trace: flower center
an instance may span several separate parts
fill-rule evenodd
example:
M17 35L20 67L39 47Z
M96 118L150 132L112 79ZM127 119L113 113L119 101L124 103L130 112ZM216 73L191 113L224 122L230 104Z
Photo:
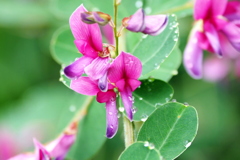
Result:
M105 44L104 42L103 47L103 51L98 53L98 56L103 58L107 57L111 57L115 55L115 46L109 44Z

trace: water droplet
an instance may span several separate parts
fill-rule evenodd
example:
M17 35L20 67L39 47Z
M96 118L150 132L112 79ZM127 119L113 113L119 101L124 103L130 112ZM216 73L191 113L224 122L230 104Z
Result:
M160 68L160 65L157 63L155 63L155 65L154 69L156 69L156 70Z
M137 9L138 8L141 8L143 4L142 1L136 1L135 5Z
M141 88L141 84L140 86L137 87L140 88Z
M153 10L149 7L146 7L145 10L146 14L150 14L152 11Z
M110 112L109 111L109 115L112 115L114 113Z
M184 102L185 107L186 106L188 106L190 105L186 102Z
M175 17L175 14L171 14L172 17Z
M161 106L163 104L161 103L156 103L154 107Z
M173 70L171 73L173 74L171 75L177 75L178 73L178 71L177 70Z
M92 8L92 11L99 11L100 9L96 7Z
M124 112L124 107L119 107L119 111L121 112Z
M148 149L149 148L151 150L155 148L155 145L153 143L149 143Z
M75 112L76 110L76 106L72 105L69 107L70 112Z
M179 30L177 29L176 28L175 33L179 33Z
M144 39L148 37L148 36L149 35L145 34L141 37Z
M113 129L113 125L110 125L110 128Z
M120 118L121 117L121 113L118 113L117 117Z
M145 147L148 147L149 146L149 142L147 141L145 141L144 144Z
M172 99L172 102L177 102L177 100L176 99Z
M165 58L168 58L169 55L165 55Z
M62 76L61 78L60 76L59 81L63 82L64 80Z
M80 58L75 58L74 62L75 61L76 61Z
M140 96L139 100L143 100L142 96L141 98Z
M134 106L131 110L134 115L137 111L137 107Z
M178 40L178 36L176 35L174 35L173 40L176 41Z
M190 141L186 141L185 143L185 147L188 148L190 146L192 142Z
M64 71L62 69L60 72L61 75L64 75Z
M169 100L169 98L165 98L166 102L170 101Z
M144 114L143 114L141 118L141 121L145 122L148 118L148 115Z
M149 78L148 81L150 82L154 82L155 79L153 78Z
M168 96L172 97L174 95L172 93Z

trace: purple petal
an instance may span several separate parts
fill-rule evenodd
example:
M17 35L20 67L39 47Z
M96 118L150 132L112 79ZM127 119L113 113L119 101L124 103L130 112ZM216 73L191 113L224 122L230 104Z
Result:
M133 103L132 91L131 90L129 86L128 86L124 89L126 90L121 91L120 93L124 107L126 111L127 116L130 121L132 121L133 117L132 109Z
M106 92L108 89L107 73L107 72L99 79L98 84L99 89L103 92Z
M55 140L46 146L46 148L49 152L51 156L51 157L55 157L58 160L64 160L65 155L66 155L70 148L73 144L74 143L76 138L75 134L63 134L61 135Z
M143 31L144 34L148 34L154 36L158 35L159 34L166 28L168 21L168 16L166 15L154 15L152 16L145 16L145 29Z
M239 78L240 76L240 58L238 58L235 63L234 68L235 75Z
M108 43L112 45L116 44L115 43L114 34L113 28L108 24L106 25L101 27L102 29L103 34L105 37L107 41L107 43Z
M78 59L70 65L64 68L64 72L67 77L75 79L76 78L80 77L84 72L84 68L90 64L93 60L93 58L85 56L82 57Z
M227 5L226 9L224 13L224 15L227 19L231 21L233 20L240 19L240 2L238 1L231 1L227 3Z
M183 56L184 64L185 68L189 75L196 79L200 79L202 76L202 61L203 55L202 50L198 45L198 40L196 34L198 33L194 32L196 33L193 33L189 40L187 45L184 51L184 58Z
M220 32L219 34L221 49L223 54L223 58L234 59L235 59L240 55L239 51L236 50L232 45L224 34L225 33Z
M105 74L108 70L110 66L110 61L109 63L110 59L108 58L104 58L98 57L94 59L91 64L84 68L85 73L91 78L95 80L99 79L105 75Z
M50 154L49 153L42 144L35 139L33 139L35 145L35 149L37 150L35 150L37 157L36 159L39 160L47 160L51 158Z
M228 23L223 29L223 31L227 37L230 42L236 50L240 51L240 20L236 21L233 21Z
M94 81L92 80L88 77L81 77L75 80L72 80L71 83L70 88L75 91L81 94L88 95L92 96L97 94L100 91L97 84L97 81Z
M144 30L145 26L145 14L143 9L141 7L138 11L137 9L137 12L132 15L129 20L128 20L126 29L127 29L134 32L142 32Z
M220 56L222 56L222 53L220 43L219 37L217 32L213 25L209 23L205 23L204 27L205 31L205 35L206 35L211 46L214 52L215 53L219 55Z
M117 132L118 128L118 111L116 105L116 97L111 97L111 99L110 100L106 102L106 119L107 123L106 136L107 138L111 138L114 137Z
M112 97L116 97L116 94L113 90L112 88L111 90L109 90L106 92L99 92L97 93L97 97L96 98L99 103L105 103L111 100Z

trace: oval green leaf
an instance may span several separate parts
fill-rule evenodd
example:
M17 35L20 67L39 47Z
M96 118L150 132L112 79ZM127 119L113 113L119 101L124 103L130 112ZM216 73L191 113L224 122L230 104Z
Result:
M198 118L196 110L191 106L186 106L182 104L178 103L168 103L155 110L155 111L147 120L143 125L139 132L137 140L140 141L147 141L154 144L156 149L160 152L164 159L169 160L174 159L187 149L191 144L197 133L198 125Z
M153 147L155 146L149 146L147 145L143 142L138 142L134 143L124 150L124 152L120 155L119 160L161 160L161 157L159 152Z
M171 86L165 82L158 80L154 80L148 79L150 80L144 80L139 88L136 89L133 94L134 98L134 105L136 109L136 112L133 119L135 121L143 121L158 107L169 101L172 97L174 92Z

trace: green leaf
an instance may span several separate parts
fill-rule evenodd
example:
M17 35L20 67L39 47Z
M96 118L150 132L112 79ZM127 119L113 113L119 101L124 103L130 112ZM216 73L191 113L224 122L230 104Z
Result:
M153 36L143 35L143 36L139 41L132 51L131 53L137 57L141 60L143 66L142 75L140 78L142 78L154 70L158 69L159 67L170 54L174 48L177 42L179 34L178 33L178 26L177 28L178 23L175 16L169 16L169 19L168 24L166 28L161 34L157 36Z
M52 56L57 62L64 65L68 65L74 61L77 58L82 56L83 55L79 53L75 45L74 44L74 38L70 30L69 26L65 26L63 27L62 27L56 31L52 38L50 46Z
M171 54L165 60L161 65L151 72L140 78L142 79L146 79L150 77L155 79L159 79L168 82L171 78L171 77L178 74L178 72L177 70L181 63L181 53L178 47L175 47Z
M172 98L173 94L173 90L171 86L165 82L158 80L154 80L152 83L151 78L150 80L146 80L142 81L141 87L136 89L133 94L134 98L134 105L136 108L136 112L133 119L136 121L143 121L158 107L167 102Z
M127 148L122 153L119 158L119 160L160 160L162 159L158 150L154 149L154 147L152 148L144 143L145 142L138 142L134 143Z
M95 97L88 111L86 116L80 124L80 126L78 132L77 139L75 143L72 147L67 157L77 160L85 160L89 159L94 156L98 150L102 147L103 144L106 140L105 131L106 133L106 122L105 109L104 104L99 104L101 103L96 102Z
M175 159L178 156L191 145L192 142L196 135L198 127L198 119L196 110L192 106L188 106L178 103L168 103L155 110L155 111L147 120L143 125L139 132L137 140L140 141L147 141L154 144L156 149L160 152L164 159L169 160Z

